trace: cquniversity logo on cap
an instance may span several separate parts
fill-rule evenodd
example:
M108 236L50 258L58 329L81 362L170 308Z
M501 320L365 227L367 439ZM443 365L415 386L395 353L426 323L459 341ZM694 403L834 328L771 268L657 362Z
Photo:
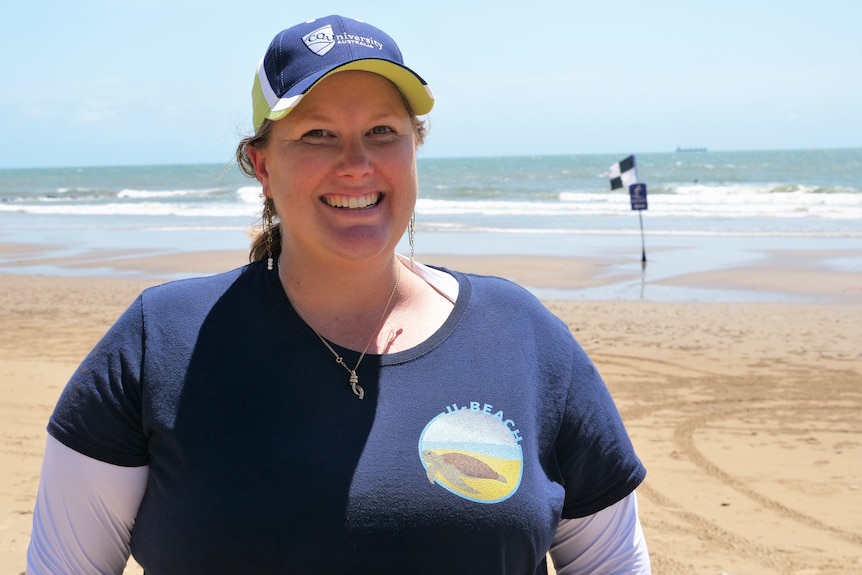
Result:
M380 51L385 47L381 42L370 36L365 36L358 34L346 32L339 34L335 34L331 25L325 25L304 36L303 41L307 48L317 55L322 57L326 54L337 44L348 44Z
M312 52L319 56L323 56L329 52L335 45L334 33L331 25L326 25L310 33L303 37L303 42Z

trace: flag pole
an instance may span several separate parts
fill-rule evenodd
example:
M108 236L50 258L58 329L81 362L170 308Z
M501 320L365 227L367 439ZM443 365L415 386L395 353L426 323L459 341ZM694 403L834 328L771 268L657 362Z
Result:
M642 243L642 267L645 267L647 260L645 250L645 244L643 223L642 214L642 210L638 210Z

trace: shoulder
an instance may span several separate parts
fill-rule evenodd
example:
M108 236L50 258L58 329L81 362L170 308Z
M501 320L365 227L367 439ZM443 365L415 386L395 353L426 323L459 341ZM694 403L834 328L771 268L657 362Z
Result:
M148 288L141 293L137 305L145 323L169 324L175 322L181 322L189 325L204 319L219 306L240 310L246 306L262 300L261 292L268 289L265 270L258 262L215 275L189 278L169 282Z
M208 301L222 296L235 285L252 281L258 266L253 263L248 265L215 275L195 277L172 281L148 288L142 292L141 297L146 304L165 304L182 305L191 300L198 301Z
M472 297L491 298L495 301L506 300L541 305L537 298L525 288L511 280L499 276L487 275L458 271L443 267L437 268L438 269L451 275L458 281L461 293L465 292Z
M572 335L565 323L554 314L529 290L511 280L502 277L446 270L458 280L460 289L459 300L463 296L467 313L481 318L484 322L510 324L511 328L522 334L533 332L536 337L548 337L552 336L567 341L572 340Z
M509 304L519 306L518 311L533 311L543 316L555 317L533 293L523 286L509 279L503 277L460 272L451 272L462 284L466 282L471 286L471 295L475 298L476 302L491 305Z

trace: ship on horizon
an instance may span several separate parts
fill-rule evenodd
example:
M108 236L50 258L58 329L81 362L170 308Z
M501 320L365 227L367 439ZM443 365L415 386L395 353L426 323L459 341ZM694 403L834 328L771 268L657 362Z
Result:
M679 145L676 149L676 153L695 152L706 152L708 148L704 147L679 147Z

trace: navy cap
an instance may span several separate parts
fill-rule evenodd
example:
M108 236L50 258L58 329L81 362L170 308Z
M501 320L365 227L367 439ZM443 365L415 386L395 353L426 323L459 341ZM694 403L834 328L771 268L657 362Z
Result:
M404 65L401 53L393 39L381 30L358 20L333 15L303 23L285 30L276 35L259 65L252 90L254 129L258 131L266 119L277 120L286 116L315 84L332 73L349 70L358 70L376 73L388 79L400 90L415 115L425 115L432 109L434 102L433 94L427 84L420 76Z

